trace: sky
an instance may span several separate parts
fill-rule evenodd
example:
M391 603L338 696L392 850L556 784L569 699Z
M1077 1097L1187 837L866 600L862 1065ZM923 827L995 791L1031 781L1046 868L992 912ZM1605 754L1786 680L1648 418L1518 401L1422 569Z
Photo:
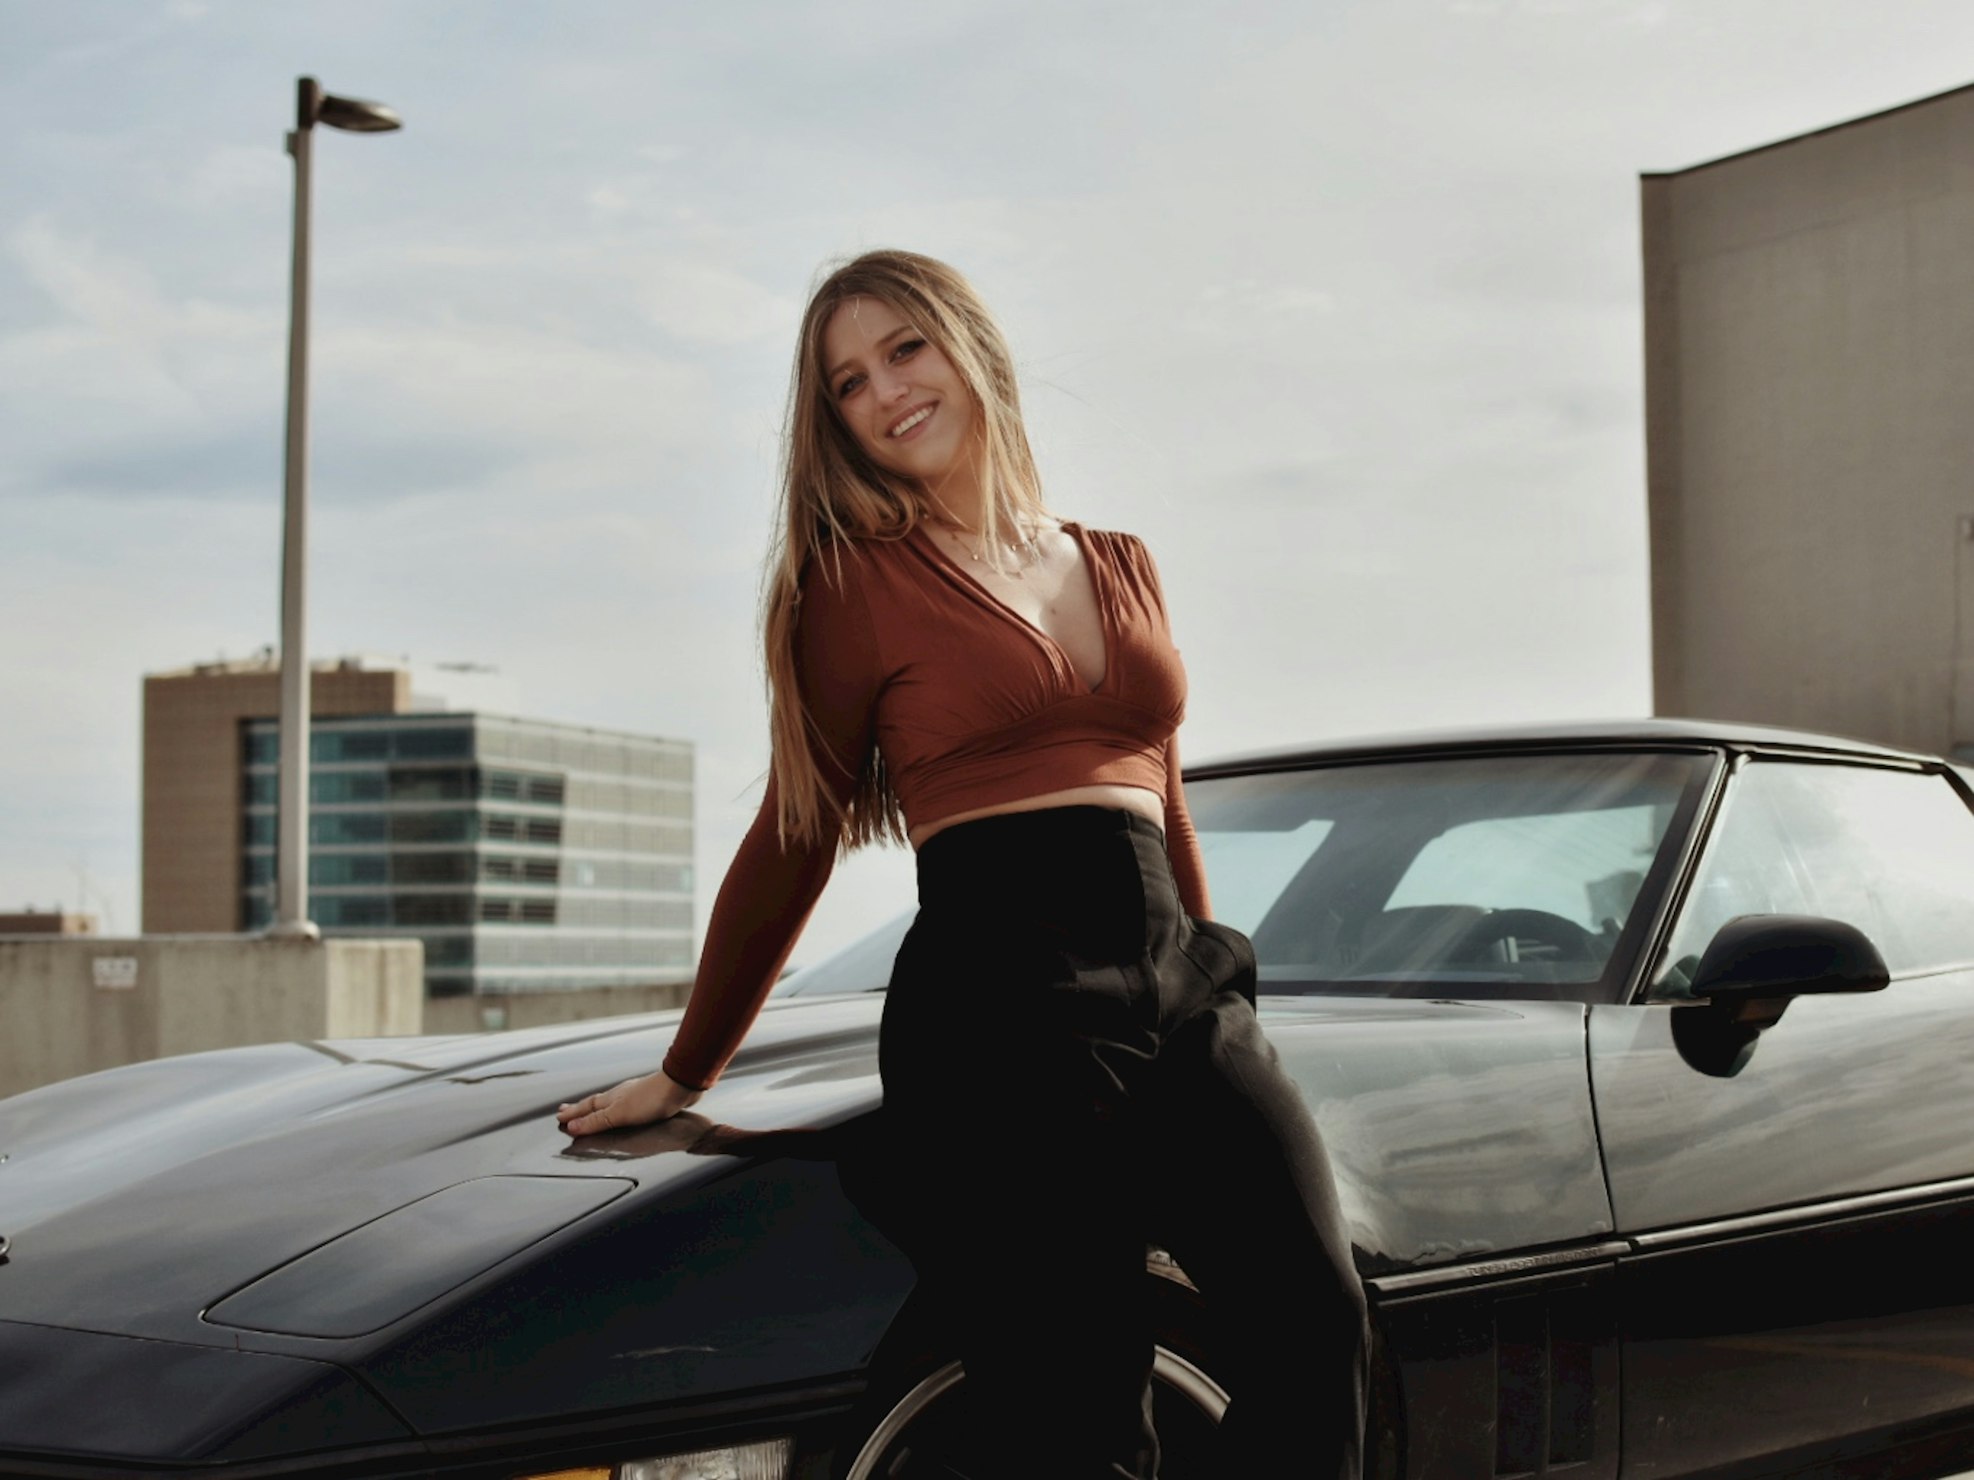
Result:
M1049 505L1063 516L1140 534L1158 561L1192 689L1181 743L1189 759L1350 734L1651 713L1637 180L1974 82L1974 6L1945 0L1412 0L1133 4L1071 0L868 3L479 0L0 0L0 683L0 908L82 904L120 932L137 927L141 676L276 642L292 172L282 146L299 74L399 111L402 133L316 136L309 622L311 654L401 657L459 707L677 737L695 745L698 924L759 800L769 750L757 610L795 329L807 292L832 260L883 244L939 255L973 279L1012 341ZM910 853L883 848L844 861L794 955L810 961L912 903Z

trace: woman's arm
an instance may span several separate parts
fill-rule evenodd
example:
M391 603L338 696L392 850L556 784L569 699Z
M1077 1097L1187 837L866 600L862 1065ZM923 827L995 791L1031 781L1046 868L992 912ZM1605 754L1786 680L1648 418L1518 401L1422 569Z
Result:
M840 831L811 844L791 839L785 850L778 835L779 785L771 771L762 802L716 894L687 1008L661 1070L562 1109L578 1112L563 1127L577 1134L668 1117L693 1102L723 1072L778 978L834 868ZM825 785L841 807L853 794L874 740L874 705L880 674L868 611L854 578L854 559L845 559L845 590L824 581L815 563L806 574L796 627L796 670L801 692L821 737L813 752Z
M1176 734L1168 739L1165 749L1166 782L1164 812L1167 850L1181 903L1187 914L1196 918L1211 919L1211 905L1202 853L1184 795ZM1141 538L1129 537L1142 563L1142 576L1170 636L1170 623L1157 564Z
M688 1089L703 1090L711 1086L739 1046L786 963L834 867L837 844L807 845L792 840L785 851L777 838L778 786L771 775L763 802L721 884L709 919L691 998L662 1068L668 1077Z
M1202 852L1184 795L1176 734L1167 741L1165 753L1166 776L1165 817L1166 846L1182 906L1188 915L1202 919L1211 919L1211 906Z

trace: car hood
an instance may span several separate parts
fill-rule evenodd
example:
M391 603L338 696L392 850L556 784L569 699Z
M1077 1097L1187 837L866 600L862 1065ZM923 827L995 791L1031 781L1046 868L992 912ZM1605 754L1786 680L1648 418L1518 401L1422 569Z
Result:
M786 1152L784 1142L750 1143L728 1131L799 1130L833 1126L876 1102L875 1000L844 999L770 1007L720 1086L677 1122L572 1140L555 1121L556 1106L655 1068L671 1039L677 1012L468 1036L291 1042L186 1055L103 1071L0 1100L0 1233L10 1244L0 1268L0 1318L169 1339L234 1343L198 1315L256 1277L358 1227L450 1187L491 1178L601 1179L609 1187L571 1189L569 1221L597 1210L613 1191L649 1197L719 1176L735 1159L712 1151ZM522 1231L539 1238L558 1225L551 1208Z
M841 1124L877 1104L876 1031L882 997L865 995L771 1003L720 1084L678 1122L572 1140L555 1123L555 1106L651 1069L670 1043L677 1012L457 1037L302 1041L184 1056L87 1075L0 1101L0 1229L13 1251L0 1270L0 1317L183 1340L215 1339L199 1315L256 1277L372 1220L455 1185L493 1177L609 1179L614 1188L574 1188L519 1231L534 1238L598 1209L617 1191L647 1199L721 1175L735 1156L803 1154L800 1133ZM1401 1269L1486 1252L1593 1236L1610 1228L1584 1074L1582 1007L1563 1003L1467 1004L1445 1002L1263 997L1264 1021L1321 1123L1366 1269ZM794 1132L755 1141L733 1132Z

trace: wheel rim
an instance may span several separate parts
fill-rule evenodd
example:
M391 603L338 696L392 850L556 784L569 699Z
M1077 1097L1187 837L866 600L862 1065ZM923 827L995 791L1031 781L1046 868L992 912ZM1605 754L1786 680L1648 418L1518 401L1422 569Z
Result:
M934 1371L913 1386L883 1418L860 1449L846 1476L846 1480L878 1480L875 1466L911 1424L938 1399L965 1379L961 1362L952 1361ZM1152 1376L1199 1410L1210 1421L1217 1424L1229 1402L1228 1395L1218 1383L1190 1360L1160 1345L1154 1349Z

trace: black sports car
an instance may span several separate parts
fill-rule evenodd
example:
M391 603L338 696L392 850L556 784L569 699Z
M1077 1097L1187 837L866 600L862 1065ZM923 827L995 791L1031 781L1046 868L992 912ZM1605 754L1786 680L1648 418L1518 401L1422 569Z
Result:
M1379 1334L1372 1453L1380 1476L1945 1475L1974 1463L1974 773L1944 761L1816 735L1698 722L1648 721L1422 737L1243 756L1188 771L1218 915L1255 940L1266 1027L1327 1137ZM677 1121L569 1142L555 1105L655 1066L674 1013L464 1037L282 1043L171 1058L87 1076L0 1101L0 1473L34 1475L907 1478L965 1382L899 1254L849 1207L834 1163L876 1107L875 1024L900 922L784 982L721 1085ZM1154 1246L1145 1276L1161 1334L1155 1378L1168 1480L1201 1476L1200 1443L1223 1403L1210 1298Z

